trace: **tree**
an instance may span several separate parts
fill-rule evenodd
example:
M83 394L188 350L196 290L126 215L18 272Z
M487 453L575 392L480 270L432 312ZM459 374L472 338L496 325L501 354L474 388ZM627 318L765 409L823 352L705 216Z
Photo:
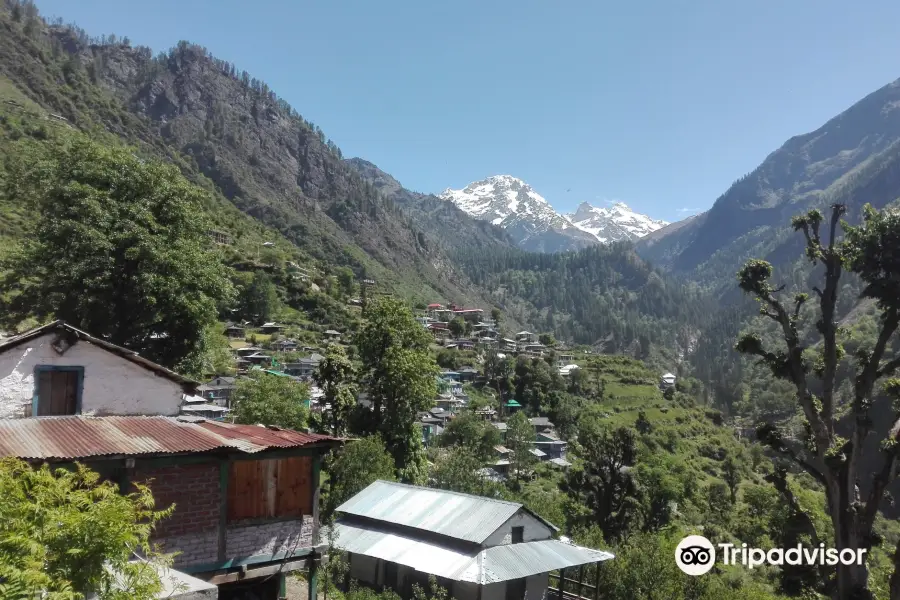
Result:
M737 493L742 479L743 465L736 460L734 456L728 456L722 466L722 473L723 479L728 487L730 496L732 506L737 503Z
M455 350L442 350L437 354L436 361L440 367L448 369L455 370L460 366L460 361L459 352Z
M651 432L653 428L652 424L647 417L645 411L640 410L637 418L635 424L635 428L638 432L642 434L646 434Z
M594 419L586 419L582 424L578 437L582 452L582 464L570 470L563 484L564 489L572 499L586 506L590 513L589 522L596 523L608 539L621 539L632 529L639 519L641 507L640 488L632 470L636 460L637 449L634 431L625 427L609 430Z
M156 568L132 561L135 552L141 552L149 561L167 565L172 561L155 553L150 545L149 536L154 525L172 513L173 506L161 511L154 510L154 500L149 487L135 483L135 493L121 495L116 484L100 480L98 474L79 464L73 469L51 469L46 464L36 469L19 459L3 458L0 462L0 598L76 598L94 592L100 600L151 599L159 597L162 587Z
M448 327L451 334L455 338L460 338L465 334L466 330L466 324L465 320L460 317L456 317L449 322Z
M503 315L501 309L497 307L493 307L491 310L491 317L494 322L495 328L499 328L501 325L502 317Z
M790 445L773 425L759 426L757 434L776 454L803 469L823 486L837 550L870 548L874 540L874 522L889 485L897 474L900 446L892 436L881 443L881 466L868 473L863 472L862 451L874 427L870 414L876 382L892 375L900 365L900 354L889 355L888 348L900 322L900 256L895 250L900 242L900 215L894 212L878 213L869 205L864 206L863 223L857 227L840 222L847 209L841 204L832 205L826 240L820 231L825 217L816 209L793 219L792 226L804 235L807 258L814 264L822 264L822 284L814 287L817 340L810 344L800 330L809 294L799 292L787 303L780 293L784 287L770 284L773 268L767 261L749 260L738 274L739 287L759 300L761 314L777 324L784 347L774 350L766 349L758 334L745 334L736 344L737 351L758 357L776 377L792 383L810 435L801 449ZM865 286L861 296L873 299L880 315L879 331L873 347L849 360L856 366L849 408L850 438L838 434L838 409L836 396L838 367L844 357L836 314L841 277L845 268L858 276ZM834 583L823 576L822 590L836 598L870 598L868 565L837 565ZM891 596L900 598L900 546L896 549ZM886 380L885 390L894 397L900 396L900 380ZM867 483L868 494L862 494L859 481ZM842 227L844 235L841 240L838 227Z
M306 427L309 414L306 404L310 399L308 384L297 382L290 378L271 374L260 371L252 371L247 378L239 379L232 396L233 414L237 422L245 424L255 424L270 425L295 430L301 430Z
M205 219L201 215L206 193L189 183L175 167L154 161L145 161L126 148L108 148L76 134L73 141L54 146L44 154L31 153L24 145L13 166L9 190L19 205L33 207L41 217L4 266L8 269L0 288L15 291L4 310L6 321L16 323L31 315L40 320L59 318L113 343L136 351L145 357L173 368L198 349L205 328L216 321L219 309L231 300L233 293L228 271L210 247Z
M278 308L280 303L276 287L269 275L263 271L255 271L251 280L240 292L240 310L244 318L251 321L263 323L269 321Z
M453 419L446 425L440 437L440 445L445 447L460 446L467 449L482 461L488 461L494 454L494 448L502 442L499 430L490 423L470 412L464 412Z
M436 488L465 493L480 495L485 493L485 478L478 472L482 467L483 463L479 456L468 447L458 446L443 452L436 460L431 475L431 485Z
M340 293L344 298L352 296L355 290L355 276L352 270L348 267L339 267L336 271L336 275Z
M519 484L522 473L536 463L537 459L531 452L535 438L534 428L523 411L519 410L511 416L507 422L506 444L510 452L510 469L514 472L516 484Z
M357 345L362 363L362 374L373 404L372 431L380 433L395 459L398 474L402 480L409 482L423 482L427 474L420 430L416 422L417 414L432 407L436 393L436 380L438 369L430 353L431 336L414 318L409 308L395 298L385 297L371 304L367 312L367 319L357 335Z
M547 333L539 334L539 342L544 345L549 347L555 346L557 342L551 334Z
M330 456L325 468L329 475L327 496L324 503L325 509L324 519L330 517L336 508L375 481L380 480L394 481L395 477L395 467L393 458L387 450L379 436L368 436L349 442L340 450Z
M356 389L352 382L355 373L353 365L347 356L343 346L336 344L330 344L327 350L325 357L319 364L313 376L314 380L320 385L324 393L324 402L331 405L331 431L336 436L342 436L346 434L349 422L350 414L356 403Z
M234 371L234 361L231 349L226 338L222 334L221 325L209 325L204 329L196 351L183 360L178 368L180 372L195 379L202 380L208 375L232 375Z
M514 369L513 359L508 356L501 357L499 353L493 350L489 350L485 356L484 365L484 373L487 380L496 389L498 400L502 405L504 392L508 392L511 387L510 379Z

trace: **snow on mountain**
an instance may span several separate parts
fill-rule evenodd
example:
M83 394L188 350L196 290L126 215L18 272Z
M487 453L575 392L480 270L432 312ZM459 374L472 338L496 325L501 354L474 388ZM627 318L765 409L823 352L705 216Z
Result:
M595 207L586 202L582 202L574 213L565 216L576 227L595 236L601 242L607 243L625 240L636 240L669 224L665 221L655 220L645 215L635 212L622 202L616 202L608 208Z
M446 189L439 198L452 202L474 218L502 227L522 248L533 251L550 252L573 250L594 244L638 238L667 224L631 211L625 204L617 203L609 209L597 208L584 202L573 215L564 216L556 212L549 202L523 181L509 175L499 175L471 183L462 190Z
M509 175L497 175L484 180L472 183L462 190L447 189L439 196L443 199L450 200L465 212L478 219L490 221L494 224L507 228L514 222L526 216L531 222L566 227L572 225L553 210L549 203L525 182Z

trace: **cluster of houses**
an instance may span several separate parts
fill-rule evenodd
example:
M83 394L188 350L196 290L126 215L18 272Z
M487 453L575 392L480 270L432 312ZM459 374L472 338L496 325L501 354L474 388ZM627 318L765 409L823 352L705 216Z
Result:
M566 460L567 442L559 437L555 429L555 425L546 417L534 417L529 420L534 430L534 437L532 442L530 452L538 462L545 462L553 467L561 469L568 469L572 464ZM493 462L482 469L481 474L488 479L496 481L503 481L508 476L511 462L511 450L505 446L506 440L507 426L506 422L499 421L491 423L500 431L501 444L495 447L495 456ZM514 411L520 409L521 405L515 399L507 402L509 409Z
M428 447L443 431L447 424L464 410L468 410L469 398L462 386L473 381L478 377L478 370L473 367L463 367L455 371L445 368L437 378L438 394L433 408L418 415L418 424L422 432L422 441ZM566 469L572 465L566 459L567 442L557 435L554 424L547 417L533 417L530 421L535 431L531 452L541 462L545 461L555 467ZM510 462L509 450L504 446L507 426L506 421L498 418L498 412L491 408L483 408L475 413L490 423L500 431L501 444L495 447L496 454L494 462L482 469L482 475L491 480L504 480L508 474ZM502 414L509 416L522 409L521 403L514 399L507 399L502 406Z
M0 341L0 457L16 457L36 465L86 464L127 494L139 482L148 482L159 507L176 506L173 514L154 529L151 539L165 551L177 553L172 568L159 570L166 590L161 597L179 600L251 598L284 600L287 576L305 571L309 598L316 598L320 567L327 558L329 536L350 565L349 577L376 588L389 587L409 599L412 587L433 577L457 599L503 599L546 598L550 593L550 572L566 573L613 558L611 554L556 539L557 528L519 504L475 496L377 481L340 506L332 537L319 529L320 471L324 456L344 442L331 436L267 426L232 424L198 414L196 397L214 406L228 403L235 379L221 376L204 385L184 377L131 351L58 321ZM562 454L549 422L537 418L535 451L555 458ZM444 372L450 398L460 398L457 378Z

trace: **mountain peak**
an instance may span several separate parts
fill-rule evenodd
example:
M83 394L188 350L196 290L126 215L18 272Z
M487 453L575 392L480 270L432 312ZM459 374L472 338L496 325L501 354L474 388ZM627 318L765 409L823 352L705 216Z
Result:
M669 223L661 220L655 220L645 215L634 212L628 205L620 201L615 201L608 207L596 207L586 202L582 202L577 208L575 212L566 216L577 229L593 234L600 242L613 242L627 240L635 240L661 228Z
M625 203L617 202L609 208L599 208L583 201L572 215L563 216L555 211L549 202L524 181L511 175L495 175L471 183L459 190L448 188L439 197L451 202L476 219L488 221L505 229L521 247L531 250L552 251L577 249L592 244L636 239L661 227L666 223L633 212Z

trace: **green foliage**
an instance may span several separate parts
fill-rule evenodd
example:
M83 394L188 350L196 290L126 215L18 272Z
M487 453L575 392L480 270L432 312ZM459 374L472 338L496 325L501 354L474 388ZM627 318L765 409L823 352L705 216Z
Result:
M635 464L637 456L637 445L633 430L621 427L611 431L595 421L590 420L583 423L578 436L582 454L582 463L570 471L564 485L571 498L588 509L587 522L595 523L608 539L620 539L639 523L641 502L640 488L631 469Z
M141 160L128 150L107 148L84 137L75 137L72 142L54 146L48 155L34 153L24 145L10 182L13 197L36 207L42 215L34 230L8 259L4 288L18 290L7 306L6 321L15 323L33 315L39 319L59 318L114 343L140 352L145 357L171 367L198 350L204 329L215 321L220 307L233 295L227 270L208 248L205 220L199 215L204 193L188 183L173 167L157 162Z
M531 453L532 445L535 439L535 433L532 425L524 412L520 409L507 420L506 446L510 451L510 469L514 474L517 483L521 476L537 462L537 458Z
M269 322L278 309L280 303L276 287L269 275L263 271L255 271L250 281L239 291L240 315L248 321L259 323Z
M494 447L501 443L500 431L489 422L471 412L463 412L451 420L445 427L439 439L439 444L444 447L463 446L482 461L488 461L494 454Z
M430 353L431 336L413 317L409 307L395 299L387 297L374 302L367 310L367 320L359 331L356 342L362 364L362 376L373 404L372 431L381 433L395 460L398 474L402 480L409 482L422 482L426 475L425 462L419 427L416 423L417 413L433 407L438 369Z
M345 298L352 296L355 290L355 276L352 270L348 267L339 267L335 272L341 296Z
M458 338L462 337L466 332L466 321L461 317L456 317L449 322L448 327L450 332L453 337Z
M604 598L611 600L717 600L725 598L736 600L774 600L775 596L763 586L755 582L729 579L715 572L699 577L687 576L679 570L674 560L675 548L679 540L677 536L640 534L631 537L613 549L616 559L603 563L600 569L600 586L604 593Z
M248 377L239 379L232 396L233 414L237 422L247 424L259 424L301 431L306 427L309 415L307 404L309 400L309 385L295 381L290 378L269 374L259 370L251 371Z
M380 480L391 481L395 479L395 467L393 458L386 448L382 440L377 436L369 436L346 443L342 450L337 451L328 459L325 469L329 475L327 493L324 503L324 518L329 518L337 507L375 481Z
M149 541L150 532L155 524L172 513L172 508L156 511L150 489L138 484L134 493L121 496L116 485L110 482L101 482L98 474L80 465L73 470L52 470L46 465L35 469L20 459L0 458L0 598L23 599L41 597L51 600L77 600L94 591L100 600L153 600L162 589L156 570L143 562L131 562L139 551L149 560L166 566L171 561L153 551Z
M430 474L430 485L436 488L478 495L488 495L488 491L491 487L479 473L484 461L467 446L457 446L441 452L435 460L435 464Z
M356 388L353 382L355 370L343 347L337 344L331 344L327 349L325 357L319 364L313 377L322 389L324 393L324 402L331 405L331 429L334 436L342 436L346 434L350 418L350 414L356 404Z
M178 367L178 371L200 381L208 376L222 375L229 376L234 374L234 361L228 341L224 336L220 326L216 324L205 327L200 338L196 351L187 357Z
M503 305L508 318L527 323L559 339L600 346L605 353L627 352L642 337L648 345L670 348L678 334L701 322L710 311L703 297L673 280L666 279L637 257L628 244L596 245L573 253L543 254L501 249L491 252L477 250L459 251L457 258L475 283L484 289L495 290L494 299Z

